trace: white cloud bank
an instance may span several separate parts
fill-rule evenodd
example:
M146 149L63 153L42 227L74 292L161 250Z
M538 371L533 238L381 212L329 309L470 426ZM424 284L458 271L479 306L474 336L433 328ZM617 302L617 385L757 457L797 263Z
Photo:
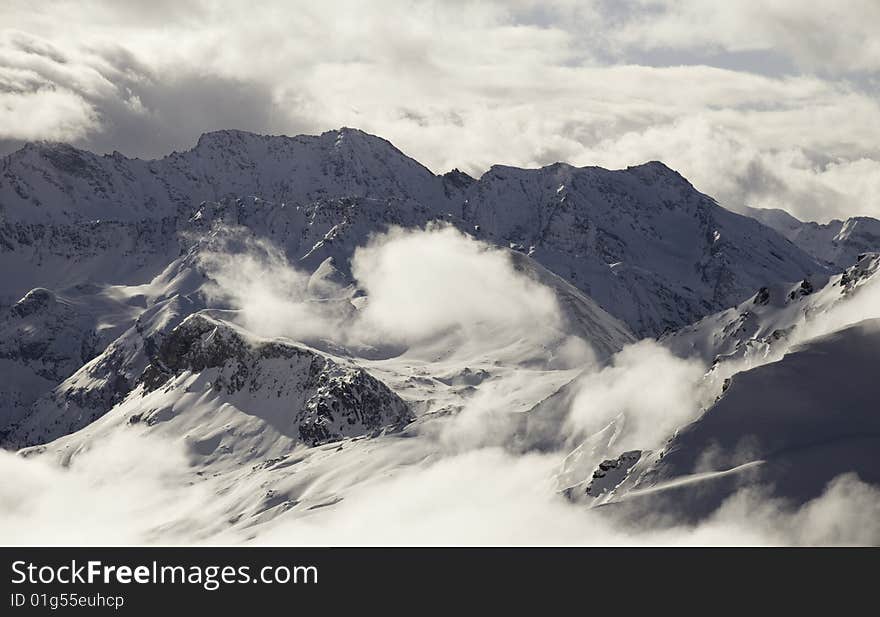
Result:
M48 457L24 458L0 449L0 474L8 480L0 484L0 544L45 545L178 543L195 541L201 534L217 528L222 516L212 505L211 495L187 481L188 462L183 443L173 443L160 439L144 439L118 432L113 439L93 444L90 448L73 453L71 466L63 467ZM188 525L192 518L198 518L198 525Z
M564 339L564 321L553 292L516 271L508 253L472 239L451 227L433 226L426 230L406 230L398 228L373 236L368 244L355 250L350 270L362 295L357 300L360 309L355 312L350 291L331 281L322 281L318 298L310 286L310 277L293 267L282 252L266 240L252 239L247 232L230 229L223 233L231 240L201 255L201 264L214 283L208 289L214 300L238 309L237 319L251 332L264 336L284 336L298 340L329 339L344 345L419 345L445 336L464 348L488 345L495 349L520 338L538 345ZM234 244L239 245L235 253L225 252ZM586 349L574 359L582 359Z
M880 20L880 5L872 0L851 0L833 3L820 0L739 0L734 3L709 3L702 0L638 0L635 4L646 10L628 23L622 30L619 38L627 45L650 49L666 48L698 50L725 50L735 52L773 50L790 58L791 62L807 70L849 73L880 70L880 43L876 36L876 28Z
M822 495L796 510L756 489L744 489L727 500L710 518L697 525L653 529L625 528L599 513L569 503L553 491L551 478L557 459L546 455L514 456L498 448L479 449L424 465L402 468L382 481L351 490L342 502L298 519L286 514L241 535L223 529L223 498L209 494L210 481L192 486L180 481L187 466L182 445L167 443L155 437L115 437L114 441L77 456L68 470L37 460L24 460L0 451L0 468L5 476L13 472L18 481L0 483L0 543L7 545L223 543L250 541L257 544L288 545L729 545L788 545L875 544L880 541L880 491L847 474L832 481Z
M99 1L53 3L51 10L14 0L0 8L0 21L8 28L0 39L0 140L70 139L90 148L153 156L191 146L201 131L228 128L295 134L352 125L384 136L438 173L455 166L477 174L496 163L530 166L562 161L618 167L660 158L727 206L782 207L803 218L822 220L859 214L880 215L880 103L877 98L880 57L876 33L880 20L876 1L861 0L845 3L748 0L719 6L696 1L635 0L631 2L417 2L380 10L361 2L285 2L262 4L259 10L236 2L201 4L163 3L159 8Z
M600 431L611 423L615 422L618 434L614 441L614 451L601 454L591 465L592 469L606 456L634 449L650 450L660 448L676 429L695 419L711 400L712 394L702 382L707 368L699 361L678 358L653 340L644 340L628 346L613 357L610 365L587 375L580 380L567 417L567 430L573 439L583 439Z
M562 328L562 320L556 299L551 290L516 272L507 253L472 239L449 226L422 232L397 229L376 237L366 246L357 249L352 260L352 274L367 293L367 303L361 314L363 327L376 332L382 338L404 341L418 341L452 329L459 330L466 339L491 337L497 340L514 335L521 338Z

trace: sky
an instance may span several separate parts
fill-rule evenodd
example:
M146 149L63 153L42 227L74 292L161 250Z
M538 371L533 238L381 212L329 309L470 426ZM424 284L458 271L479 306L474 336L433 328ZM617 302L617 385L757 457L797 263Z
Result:
M477 176L494 164L535 167L559 161L616 168L662 159L728 208L780 207L807 221L880 214L880 32L880 3L876 0L737 0L612 0L538 2L396 1L259 2L192 1L5 0L0 7L0 153L9 153L27 140L63 140L91 150L151 158L191 147L204 131L232 128L275 134L317 133L347 125L380 135L439 174L455 167Z

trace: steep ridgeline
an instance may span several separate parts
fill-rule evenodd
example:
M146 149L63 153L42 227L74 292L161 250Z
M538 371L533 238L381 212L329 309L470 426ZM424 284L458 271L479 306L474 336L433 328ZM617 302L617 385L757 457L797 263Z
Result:
M3 377L0 383L0 432L10 423L20 420L38 397L69 377L82 366L103 352L109 343L123 332L141 311L143 298L136 297L124 298L114 294L115 288L100 289L83 286L71 287L62 297L44 288L33 289L18 302L0 315L0 367Z
M816 261L775 232L753 220L723 209L663 163L654 162L614 172L596 167L579 168L558 164L534 170L495 166L469 189L462 217L479 227L479 236L521 248L546 267L584 291L610 313L623 320L638 335L656 335L694 321L700 317L738 303L769 282L795 281L824 270Z
M0 388L0 446L13 424L24 422L29 415L46 416L42 409L63 409L79 426L99 417L128 392L133 381L148 362L165 333L191 313L204 308L203 287L207 280L198 268L199 249L212 240L206 236L168 266L148 283L140 285L73 284L59 292L43 288L33 289L9 309L0 309L0 363L8 377ZM56 425L62 420L52 417Z
M639 522L646 516L680 522L696 522L712 514L725 500L746 487L762 486L764 493L787 500L787 505L798 506L819 496L832 480L846 474L855 474L864 482L880 484L880 464L876 455L880 439L880 410L876 403L880 390L875 374L880 355L880 319L869 319L799 345L781 359L735 374L721 396L698 419L676 431L661 450L631 450L599 463L591 473L576 463L581 451L608 439L608 429L595 435L567 458L558 479L560 488L569 499L591 506L610 506L610 511Z
M100 156L62 144L32 143L2 159L0 198L6 220L31 223L64 223L102 219L129 222L175 216L182 211L191 211L200 201L215 201L225 197L255 195L278 203L303 204L322 199L340 197L394 198L441 206L445 198L443 182L422 165L404 155L385 140L354 129L342 129L317 136L275 137L230 130L204 134L193 149L154 160L130 159L118 154Z
M157 355L141 376L144 394L162 388L167 392L187 382L196 374L221 398L272 423L282 434L290 434L310 446L404 425L412 419L409 409L389 388L357 366L304 347L281 341L254 340L247 333L225 322L197 313L187 318L165 338Z
M371 233L392 225L421 226L432 220L446 221L482 240L525 253L588 295L638 335L656 335L742 301L762 285L797 281L826 269L778 233L752 219L728 212L659 162L617 171L557 164L532 170L495 166L477 180L456 171L438 177L382 139L350 128L315 136L269 137L231 130L205 134L193 149L152 161L125 158L118 154L99 156L60 144L30 144L0 162L0 264L6 272L0 292L0 304L11 305L36 285L59 290L67 284L85 282L136 284L147 282L190 245L191 237L219 216L268 234L308 270L331 256L344 274L351 251Z
M204 253L229 255L248 246L248 236L213 224L220 220L240 225L245 221L261 236L281 242L288 219L303 213L254 198L202 205L192 222L193 245L147 284L128 286L74 285L63 296L46 289L35 289L10 308L1 323L0 363L10 378L0 389L0 446L11 447L30 445L76 431L104 415L128 396L149 364L171 365L158 357L164 340L187 316L210 307L215 314L230 307L208 290L214 283L203 268ZM341 324L356 317L358 290L344 284L344 276L332 266L338 238L365 241L368 227L358 212L369 218L371 209L358 210L359 199L324 202L311 215L321 228L340 215L352 225L339 225L317 242L310 258L323 259L303 285L301 302L320 309L324 317ZM572 334L587 341L600 362L635 339L625 326L572 286L521 253L509 252L513 267L524 275L554 292L565 324L556 345ZM329 340L318 332L301 339L304 344L339 358L381 359L400 354L404 348ZM553 347L524 345L511 361L532 364L545 354L554 355ZM504 358L493 354L492 368ZM565 363L564 358L549 362L554 366Z
M680 357L700 359L712 367L705 375L705 386L720 396L705 417L717 407L726 409L726 421L736 428L745 454L751 445L745 433L755 430L758 435L765 423L754 419L766 415L786 414L780 425L795 435L799 429L799 405L811 397L817 397L807 408L819 415L824 405L833 424L838 413L861 413L877 407L861 390L871 370L870 346L854 345L854 354L865 353L864 364L846 359L845 343L864 335L872 341L878 337L876 318L880 313L880 253L863 254L855 265L825 280L805 280L795 284L764 287L743 303L704 318L694 324L660 338L659 342ZM613 446L620 423L616 420L589 437L567 456L558 478L560 488L571 499L597 505L618 499L651 465L667 466L666 458L678 448L678 434L663 452L639 451L621 453ZM749 374L783 376L789 381L777 384L766 378L760 388L739 385L735 395L729 389L739 383L756 384ZM810 378L804 374L802 383L794 380L795 373L779 367L803 366L791 357L809 358ZM827 378L821 375L823 360L829 362ZM699 473L696 464L693 470L679 469L677 474ZM711 440L706 437L705 454L711 455ZM779 410L763 404L786 402ZM554 409L545 402L535 411ZM845 361L843 370L829 365ZM548 424L555 428L561 421L560 417ZM874 325L852 328L856 322ZM805 413L804 421L818 421ZM843 329L847 334L826 335ZM598 469L595 461L607 458ZM803 353L804 346L813 349L810 354ZM695 445L689 456L699 454ZM796 393L801 388L814 394ZM728 439L719 429L717 437ZM725 483L725 490L732 491L732 485ZM834 345L819 342L837 340ZM822 430L815 429L817 440Z
M843 221L836 219L824 224L813 222L804 222L779 209L745 208L744 213L751 217L776 230L808 253L837 270L847 267L854 263L860 254L880 251L880 220L869 217L852 217Z
M781 495L801 501L814 497L833 476L848 471L858 471L863 479L876 483L880 469L868 454L876 445L880 408L876 405L877 388L871 375L878 359L880 327L880 253L863 254L857 264L819 286L810 282L762 289L746 302L711 316L659 340L678 355L713 362L705 383L719 395L696 422L676 432L662 451L627 451L595 468L596 455L612 456L617 421L594 434L568 456L557 480L569 498L595 505L635 496L644 488L646 507L655 507L654 498L662 492L662 507L698 517L709 513L742 484L760 482L777 484Z
M294 259L307 254L314 245L300 246L301 237L314 227L319 239L343 221L339 211L361 198L381 209L387 206L418 213L418 218L401 222L410 225L422 224L435 215L424 208L433 205L445 211L446 184L421 165L399 152L390 143L355 130L343 129L318 136L268 137L233 130L204 134L194 149L152 161L126 158L118 154L100 156L62 144L32 143L0 160L0 262L4 271L0 304L10 305L37 285L53 289L80 282L134 284L147 283L192 243L188 233L202 232L200 203L223 202L229 219L228 207L253 209L254 199L235 201L253 195L275 207L287 209L265 224L275 225ZM266 210L249 220L262 222ZM393 217L379 222L393 224Z
M713 364L713 370L726 377L740 366L727 370L725 366L739 361L751 365L767 362L786 349L792 342L810 334L802 331L816 319L827 319L834 309L847 310L853 306L852 300L858 299L873 304L873 298L880 297L880 253L868 253L860 256L857 263L841 273L828 278L808 279L795 284L764 287L743 303L712 315L661 338L660 342L681 357L695 356ZM858 311L859 315L869 315L869 311Z
M353 363L289 342L259 339L226 322L199 311L186 318L163 337L154 354L139 376L116 390L114 413L126 413L129 424L144 422L150 426L171 420L178 414L219 414L237 418L244 424L264 423L292 442L314 445L401 427L412 419L408 406L384 384ZM82 429L104 415L106 408L90 418L87 405L50 396L38 404L34 412L13 428L6 442L14 447L42 444ZM97 367L87 365L76 377L84 383ZM83 388L84 396L102 394L101 388ZM112 380L113 371L105 375Z

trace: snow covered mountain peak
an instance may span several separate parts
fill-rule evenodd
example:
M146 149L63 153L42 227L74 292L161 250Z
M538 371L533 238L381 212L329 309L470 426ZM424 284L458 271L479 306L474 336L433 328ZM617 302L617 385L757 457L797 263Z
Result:
M284 146L305 145L318 150L354 151L380 153L384 151L388 154L394 153L403 158L408 158L387 140L354 128L343 127L335 130L326 131L318 135L300 135L296 136L278 135L265 135L237 129L225 129L206 132L200 135L195 146L186 152L215 150L250 151L257 154L261 148L268 150L276 149L283 150Z
M777 230L790 240L821 261L839 270L849 266L856 261L858 254L880 250L880 220L865 216L850 217L844 221L836 219L824 224L801 221L783 210L771 209L745 208L746 214Z
M640 492L666 493L670 483L700 484L701 453L718 436L728 456L754 431L762 448L747 464L785 471L787 446L812 448L807 438L833 433L817 411L801 422L797 406L815 401L858 405L858 414L838 414L846 431L876 434L869 406L876 399L869 369L876 363L876 323L843 333L838 344L812 340L823 317L874 298L880 254L855 249L872 246L877 221L856 218L822 228L779 214L766 223L728 211L658 160L616 171L558 163L531 170L496 164L478 179L456 169L438 176L385 140L355 129L344 128L316 135L268 136L236 130L205 132L192 148L153 160L94 154L62 144L32 143L0 161L0 442L1 447L58 455L65 464L93 445L123 434L168 440L185 448L188 464L179 470L184 482L210 480L218 495L236 493L220 519L247 529L289 512L303 514L341 502L353 487L480 446L552 456L581 443L564 462L560 488L592 505L640 502ZM741 474L732 459L708 467L707 486ZM847 466L873 468L873 440ZM867 397L841 390L852 372ZM823 373L824 356L855 366ZM784 412L779 425L765 420L778 405ZM738 415L738 407L761 409L761 414ZM608 418L594 425L584 413ZM650 423L649 439L637 433Z
M625 171L635 175L641 179L647 184L654 184L658 183L674 185L681 185L693 189L693 185L677 171L671 168L661 161L654 160L637 165L627 167Z
M42 143L30 144L4 158L0 164L0 210L7 220L37 223L63 223L103 219L130 221L180 215L200 202L230 196L256 195L275 202L307 203L322 197L354 197L397 198L445 208L446 196L442 180L384 140L354 129L342 129L315 136L265 136L232 129L203 134L194 148L149 161L127 158L117 154L100 156L65 145Z
M280 340L260 340L234 326L201 313L188 317L165 337L155 357L140 378L145 395L161 388L174 387L194 374L208 380L205 385L248 413L266 418L284 433L294 436L311 445L362 435L388 427L396 428L412 420L412 415L405 403L386 386L359 367L303 346ZM278 417L266 416L275 412Z
M495 166L468 189L462 217L479 226L479 235L504 246L521 247L540 262L587 293L602 306L626 322L637 335L656 335L738 302L771 281L796 281L826 269L776 232L749 218L725 210L709 197L702 194L676 172L657 162L621 170L555 165L533 170ZM647 290L653 300L631 297L635 289Z
M47 264L46 253L92 261L121 243L145 265L157 253L169 255L181 248L169 240L183 231L200 232L193 218L203 202L219 203L252 196L262 201L260 227L275 222L274 240L286 247L292 260L332 256L343 269L354 249L372 233L396 225L415 228L440 219L488 243L523 252L588 295L638 335L658 335L743 300L764 284L797 281L827 268L770 228L728 211L698 191L678 173L657 160L618 171L556 163L536 170L494 165L477 180L457 170L439 177L380 137L344 127L315 136L267 136L235 130L206 132L192 149L147 162L118 155L100 156L63 146L33 145L3 159L0 175L0 239L16 257L26 254L28 263ZM57 286L50 277L22 275L31 285ZM17 285L10 294L16 299L27 290ZM145 272L140 283L158 272ZM14 300L0 293L0 303ZM131 282L123 277L104 282Z

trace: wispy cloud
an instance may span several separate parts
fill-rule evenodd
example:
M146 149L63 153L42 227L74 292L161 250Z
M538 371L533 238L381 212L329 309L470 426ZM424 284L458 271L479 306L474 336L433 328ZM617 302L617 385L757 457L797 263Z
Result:
M200 265L227 292L216 296L247 327L265 336L326 337L338 344L387 338L413 347L400 366L405 377L424 349L434 371L457 370L475 360L490 369L471 392L461 396L459 413L438 414L409 429L406 439L394 436L343 444L338 451L314 449L294 465L267 471L249 448L229 448L236 464L213 467L191 447L204 413L216 414L210 406L184 405L157 427L126 421L141 403L137 389L117 408L82 432L48 446L48 452L25 459L0 451L0 474L20 480L0 485L0 541L21 543L234 542L321 544L870 544L880 542L880 492L851 474L835 478L819 497L797 507L773 497L767 487L750 487L734 494L696 526L668 520L624 525L605 509L573 504L559 494L555 479L567 450L614 421L618 438L584 462L580 479L587 479L598 461L628 448L659 448L674 430L697 416L713 395L700 363L676 358L653 341L644 341L626 347L601 367L586 348L575 348L564 367L585 371L557 403L556 439L534 448L521 433L527 410L574 377L577 371L510 364L496 352L499 345L514 346L518 353L546 352L550 342L566 349L571 342L551 292L514 269L507 255L444 227L425 231L394 231L378 236L355 254L352 272L366 295L362 316L316 310L308 303L338 294L348 302L350 287L322 287L314 297L314 281L294 269L273 246L230 234L229 246L217 241ZM876 313L876 289L868 288L802 329L798 339L820 335ZM251 502L281 486L292 509L266 511L257 504L242 518L244 494ZM242 417L252 435L254 417L225 404L224 424ZM326 508L293 507L312 495L334 501ZM65 469L52 460L53 453L68 465ZM371 367L393 373L394 365ZM156 398L142 404L155 409Z
M518 339L529 339L535 346L565 339L565 323L553 292L517 271L507 253L469 237L451 227L433 225L426 229L407 230L398 228L372 236L369 242L355 251L350 267L358 293L333 281L299 271L291 265L282 251L267 241L252 238L245 229L225 228L199 260L212 282L205 288L211 299L236 309L238 321L252 332L265 336L284 336L298 340L329 339L343 345L425 345L442 336L462 347L500 346Z

